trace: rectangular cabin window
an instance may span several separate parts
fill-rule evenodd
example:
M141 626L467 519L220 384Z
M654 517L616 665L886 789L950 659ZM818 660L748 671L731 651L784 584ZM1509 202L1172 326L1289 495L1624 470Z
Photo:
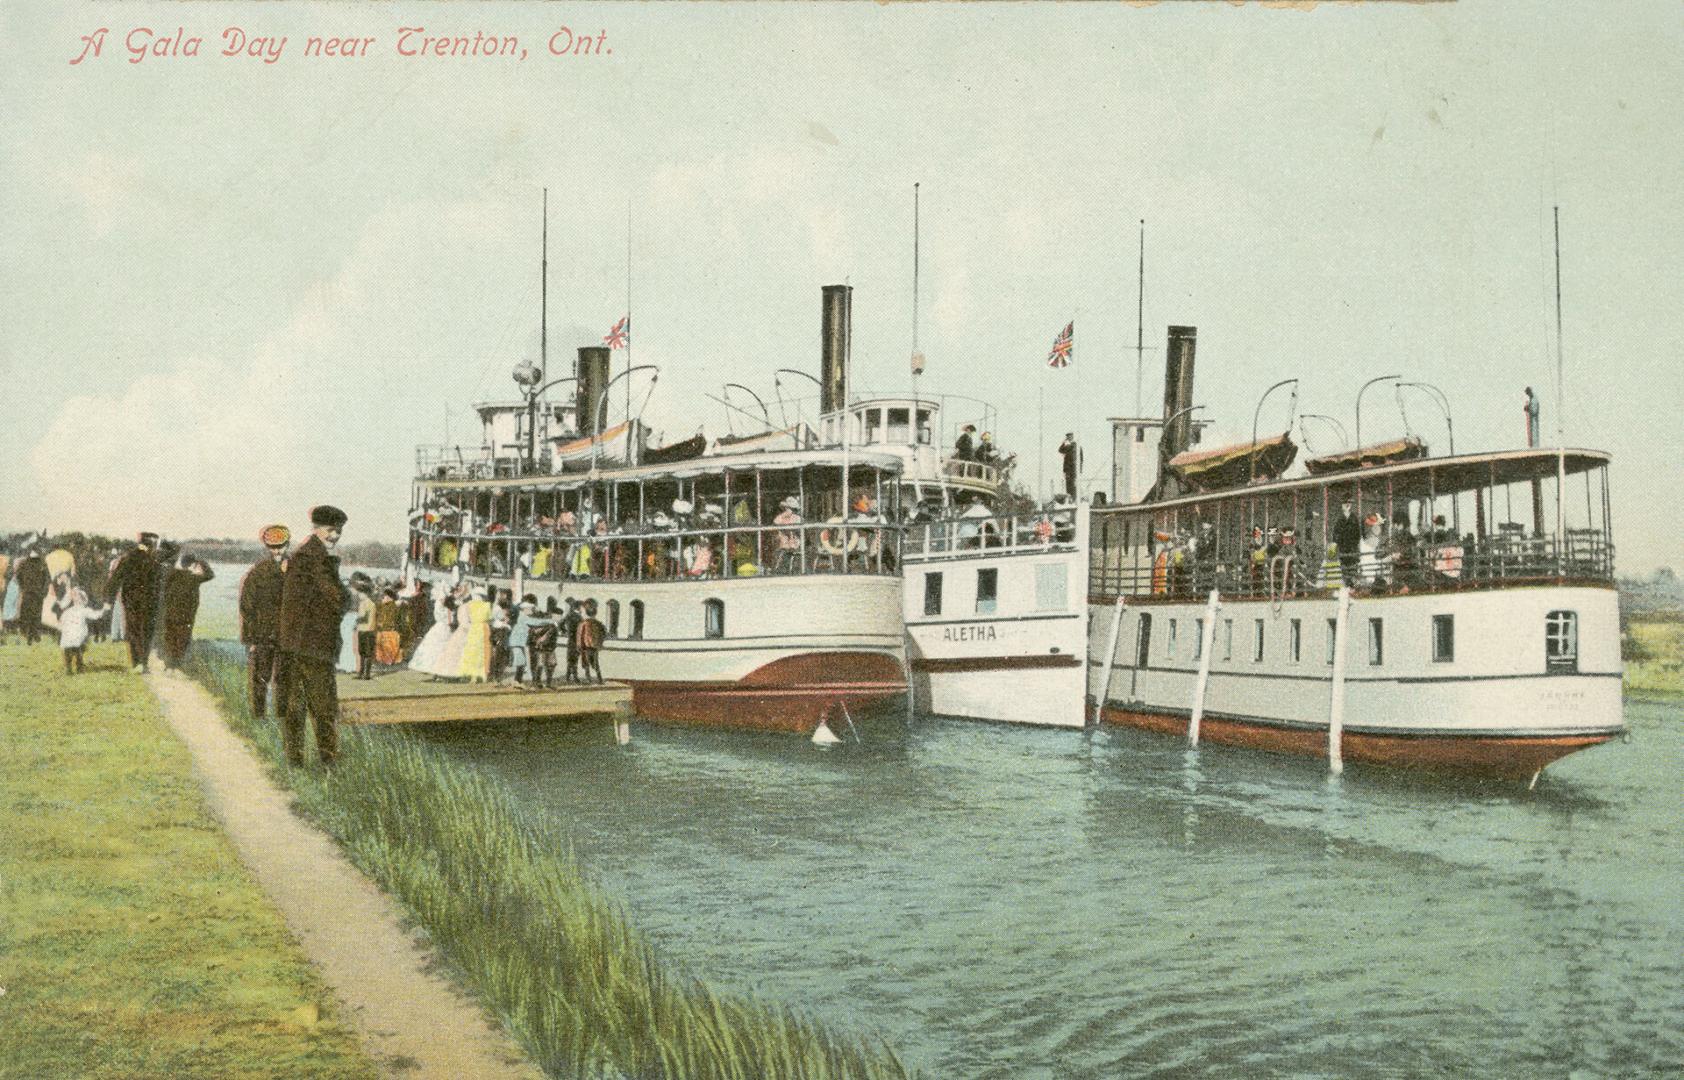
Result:
M1144 426L1136 428L1134 433L1135 437L1135 442L1142 443L1145 441L1145 430Z
M1300 619L1295 618L1290 621L1290 632L1289 641L1290 661L1295 664L1301 662L1302 642L1302 623Z
M1197 619L1195 622L1195 629L1194 652L1193 659L1197 661L1203 658L1204 645L1203 641L1204 631L1204 619Z
M618 600L612 599L607 602L607 638L618 638L620 629L620 616L621 606Z
M1231 661L1233 656L1233 636L1234 622L1231 618L1224 621L1224 642L1223 659Z
M917 440L919 444L930 445L933 440L933 433L931 423L931 411L926 409L919 409L917 415L918 419Z
M1253 656L1254 662L1260 662L1264 659L1265 639L1265 621L1257 618L1254 622L1254 641Z
M631 617L631 624L630 637L634 639L642 639L644 632L645 604L642 600L633 600L630 605Z
M943 576L941 572L925 574L924 586L923 615L928 616L940 616L942 609L942 588Z
M863 413L865 424L863 441L867 443L876 443L882 441L882 418L883 414L881 409L870 409Z
M977 579L975 612L979 614L993 614L996 609L997 600L998 570L994 568L977 570Z
M1432 650L1432 661L1438 663L1448 663L1454 661L1454 615L1434 615L1432 621L1433 627Z
M1546 650L1546 670L1550 673L1573 673L1578 671L1577 628L1577 614L1571 611L1559 610L1549 612L1546 618L1545 636Z
M1136 667L1141 669L1150 668L1150 647L1152 624L1152 616L1148 613L1142 613L1139 618L1138 625Z
M890 443L902 444L911 442L910 417L910 410L906 408L888 408L887 436Z
M1067 603L1067 566L1062 563L1037 565L1036 570L1035 586L1036 590L1036 607L1038 611L1063 611Z
M1337 644L1337 620L1330 617L1327 621L1326 646L1326 665L1331 666L1335 663Z
M724 601L717 599L709 599L704 602L704 635L708 638L723 638L725 629L725 614Z
M1369 665L1374 666L1379 666L1383 664L1384 654L1383 627L1383 620L1379 618L1369 618L1368 623L1369 631L1368 640Z
M1165 658L1173 660L1176 654L1176 647L1178 635L1178 619L1170 618L1168 625L1168 632L1165 639L1166 645Z

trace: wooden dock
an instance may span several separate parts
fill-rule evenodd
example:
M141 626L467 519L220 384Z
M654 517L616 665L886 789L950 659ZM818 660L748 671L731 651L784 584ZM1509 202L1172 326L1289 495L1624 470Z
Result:
M631 716L632 689L624 683L610 682L598 685L565 685L538 690L486 683L431 681L427 675L406 670L383 672L364 682L344 673L336 676L342 723L353 724L392 724L563 718L608 717L621 724Z

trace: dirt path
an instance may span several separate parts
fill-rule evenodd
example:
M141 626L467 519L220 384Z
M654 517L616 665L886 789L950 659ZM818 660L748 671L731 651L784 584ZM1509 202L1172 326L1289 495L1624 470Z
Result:
M402 929L398 905L353 867L330 838L291 813L287 796L267 778L251 749L227 728L207 691L184 677L155 673L147 678L170 724L191 751L211 807L223 823L243 863L277 907L306 954L345 1007L344 1015L372 1057L397 1076L450 1078L537 1078L542 1075L504 1032L492 1026L483 1011L430 969L432 957Z

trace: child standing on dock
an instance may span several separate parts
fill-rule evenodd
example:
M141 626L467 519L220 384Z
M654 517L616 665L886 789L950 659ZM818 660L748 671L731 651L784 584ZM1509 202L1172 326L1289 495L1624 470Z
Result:
M553 687L554 670L556 665L555 654L560 632L560 609L553 596L547 599L546 608L542 614L535 612L528 626L527 650L533 677L534 689L541 685L547 689Z
M534 594L526 594L522 599L508 632L507 645L511 660L514 681L517 687L523 685L525 672L529 667L533 667L534 681L536 685L536 669L530 664L529 651L530 629L538 618L536 598Z
M600 684L604 681L599 667L599 652L606 636L606 627L597 617L598 604L593 597L585 601L583 618L577 630L581 682L590 683L594 672L596 683Z

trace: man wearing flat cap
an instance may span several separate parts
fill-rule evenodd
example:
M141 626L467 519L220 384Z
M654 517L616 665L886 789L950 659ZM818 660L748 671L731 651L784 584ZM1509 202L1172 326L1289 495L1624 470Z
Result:
M248 691L252 717L262 719L265 715L270 686L274 685L277 719L284 719L288 703L284 690L285 682L279 661L278 641L284 576L291 535L285 525L269 525L258 534L266 551L242 578L239 596L240 638L248 653Z
M154 624L155 609L159 598L158 583L160 566L156 554L159 539L156 533L143 532L138 535L138 545L123 555L112 569L105 590L107 598L120 595L124 614L124 634L133 671L139 673L147 669Z
M285 669L286 699L282 727L283 744L289 763L302 766L306 712L314 722L317 749L323 764L331 764L338 755L337 721L339 715L334 671L340 648L339 625L347 596L338 576L338 559L330 553L338 541L348 516L336 507L323 505L311 509L312 534L289 560L283 579L277 642Z

